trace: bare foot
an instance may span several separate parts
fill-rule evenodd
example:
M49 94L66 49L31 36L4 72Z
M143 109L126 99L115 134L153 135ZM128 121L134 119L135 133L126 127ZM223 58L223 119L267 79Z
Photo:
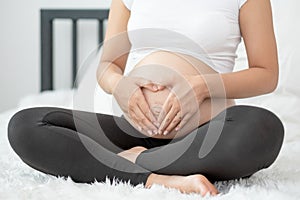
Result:
M168 188L174 188L179 190L180 192L185 193L199 193L203 196L204 196L208 193L209 193L214 196L218 194L218 191L212 183L204 176L199 174L187 176L181 176L171 175L171 176L155 174L154 173L149 176L145 185L149 189L153 184L157 184L162 185Z
M168 188L174 188L179 190L180 192L185 193L199 193L203 196L205 196L208 192L212 195L214 195L218 194L218 192L214 185L204 176L200 174L192 175L189 176L165 175L156 174L152 173L148 178L146 184L144 185L148 188L149 188L154 184L162 185ZM134 163L135 163L137 156L143 151L148 149L146 148L141 146L137 146L119 153L117 154Z
M130 149L123 151L117 154L134 163L135 163L136 159L141 152L145 150L147 150L147 148L141 146L138 146L134 147Z

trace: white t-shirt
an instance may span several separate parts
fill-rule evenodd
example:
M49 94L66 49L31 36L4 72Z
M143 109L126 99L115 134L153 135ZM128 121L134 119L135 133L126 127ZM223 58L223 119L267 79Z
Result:
M135 58L140 59L155 51L162 50L173 51L193 56L199 59L220 73L224 73L233 71L236 55L236 51L238 46L241 41L241 36L239 24L239 11L242 6L247 0L151 0L123 0L124 4L131 12L127 28L129 39L132 45L132 49L131 54L135 54Z

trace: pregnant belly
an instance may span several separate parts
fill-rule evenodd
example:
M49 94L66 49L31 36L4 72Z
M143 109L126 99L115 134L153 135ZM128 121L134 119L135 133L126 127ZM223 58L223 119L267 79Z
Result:
M151 67L151 65L161 65L165 66L178 73L184 75L192 75L207 74L218 73L202 62L190 56L163 51L158 51L153 53L152 53L136 64L135 69L142 66ZM224 100L215 100L207 99L199 106L200 112L200 118L198 126L208 121L224 109L229 106L234 105L234 100L226 100L225 105L224 104ZM171 91L167 88L164 89L157 92L153 92L147 89L143 88L142 90L147 101L153 114L157 117L161 111L163 105ZM168 139L181 137L189 133L185 132L178 133L173 130L167 136L159 135L155 135L151 137L158 138L164 138ZM156 76L160 76L162 80L165 76L166 79L171 74L161 73ZM192 130L198 127L191 127ZM211 108L215 108L212 110Z

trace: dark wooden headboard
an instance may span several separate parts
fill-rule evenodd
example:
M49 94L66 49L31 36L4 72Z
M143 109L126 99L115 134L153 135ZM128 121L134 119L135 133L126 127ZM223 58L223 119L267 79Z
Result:
M104 34L103 35L104 25L104 21L108 18L109 10L107 9L102 9L92 10L88 9L82 10L66 10L42 9L40 14L41 16L41 91L49 90L53 90L53 43L53 19L72 19L72 83L74 83L76 78L77 66L77 21L80 19L97 19L99 23L98 42L99 44L103 42Z

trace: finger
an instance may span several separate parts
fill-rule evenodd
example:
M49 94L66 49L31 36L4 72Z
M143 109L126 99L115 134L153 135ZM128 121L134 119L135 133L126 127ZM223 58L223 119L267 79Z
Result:
M142 125L149 135L153 135L154 133L157 129L147 118L143 113L139 106L136 106L135 112L137 117L137 119Z
M166 88L166 86L161 85L157 85L159 90L162 90Z
M138 130L142 133L144 131L146 131L147 132L149 128L144 124L142 123L143 119L142 121L136 114L136 117L134 119L136 123L138 126ZM152 135L152 131L151 133L149 132L148 132L149 135ZM137 112L136 110L135 112Z
M164 130L168 132L166 133L169 133L180 123L181 119L181 113L179 112L178 111L172 122L170 122L169 126Z
M156 92L156 91L164 89L164 86L161 86L152 82L152 81L142 78L136 78L135 82L137 86L146 88L154 92Z
M164 88L164 86L159 85L152 83L151 84L143 85L143 87L154 92L156 92L160 90L163 90Z
M140 123L137 118L135 112L134 114L134 110L130 109L129 108L129 113L128 111L129 117L134 124L141 133L142 131L145 127L142 126L144 125Z
M137 98L137 103L139 107L147 118L148 120L152 122L153 126L156 121L156 119L151 111L149 106L142 92L141 91L138 100Z
M146 85L152 84L153 83L149 80L142 78L135 77L135 82L138 86L143 87Z
M143 110L149 110L145 112L147 113L148 111L150 119L152 117L152 120L156 120L155 119L153 115L149 108L148 104L147 104L143 94L139 87L133 94L129 100L128 107L135 115L136 120L139 125L150 134L150 129L152 134L152 130L157 132L157 128L152 124L144 113ZM140 102L145 102L144 104L140 105L142 103Z
M190 114L186 114L185 117L184 115L181 121L177 126L175 129L175 131L177 131L183 128L183 127L187 122L190 118L192 116Z
M136 78L136 84L141 87L144 87L155 92L156 91L161 90L165 88L166 87L159 84L156 84L149 80L142 78Z
M160 126L160 125L165 118L167 113L168 113L172 106L173 102L173 95L174 94L170 93L163 105L162 109L158 117L157 121L159 126Z
M155 131L157 129L154 125L154 124L156 121L156 119L151 111L147 102L141 90L139 89L137 89L130 99L129 103L136 104L136 106L132 107L132 111L133 109L135 113L138 120L142 119L144 120L143 118L147 117L148 121L152 121L154 123L151 123L152 126L150 127L155 127ZM145 123L141 123L143 124L143 126L144 128L146 124ZM147 127L149 127L148 125Z
M174 119L177 114L179 111L179 106L175 105L173 105L170 110L167 114L165 118L161 124L158 130L160 131L158 132L163 132L163 135L167 135L169 133L166 129Z

